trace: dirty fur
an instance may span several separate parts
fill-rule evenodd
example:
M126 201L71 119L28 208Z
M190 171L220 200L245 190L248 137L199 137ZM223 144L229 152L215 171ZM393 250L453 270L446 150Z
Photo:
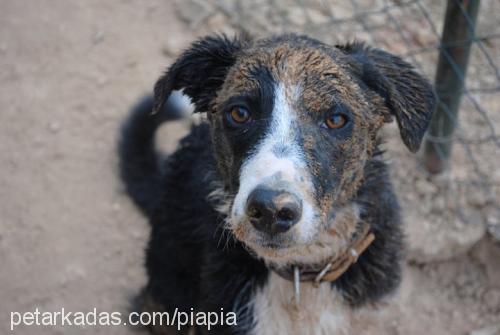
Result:
M283 35L255 41L247 36L232 39L222 36L205 37L192 44L156 83L154 100L135 109L123 132L120 148L122 175L129 193L151 222L152 230L145 261L149 280L145 290L149 306L161 306L162 311L221 311L236 311L238 326L218 325L213 332L219 334L267 334L270 330L265 325L263 306L277 306L274 296L263 295L271 286L288 287L272 272L271 267L322 263L345 250L361 226L367 222L377 238L347 272L334 282L323 284L321 289L331 293L319 295L312 291L308 302L309 320L320 320L314 313L325 305L320 299L335 299L331 313L350 310L376 302L392 292L399 285L404 247L399 207L390 182L387 166L380 157L378 130L387 122L397 119L403 141L412 152L418 149L433 112L435 99L432 87L404 61L388 53L356 43L339 46L329 46L305 36ZM310 215L279 236L268 236L255 230L243 211L235 211L235 202L243 197L241 188L244 169L263 149L271 161L285 162L289 169L267 177L265 168L257 167L264 183L278 183L296 191L304 205L310 206ZM206 113L208 121L194 126L175 152L160 164L154 153L154 131L173 112L166 101L172 90L181 90L190 97L197 113ZM269 148L261 145L268 139L276 137L271 121L280 107L287 118L286 138ZM252 114L252 122L238 126L228 124L227 114L235 106L244 105ZM325 129L323 120L333 113L341 113L349 120L341 130ZM291 326L289 311L277 309L273 311L282 324ZM328 324L320 324L311 334L341 331ZM206 328L196 327L197 334L209 333ZM268 247L268 239L278 247Z

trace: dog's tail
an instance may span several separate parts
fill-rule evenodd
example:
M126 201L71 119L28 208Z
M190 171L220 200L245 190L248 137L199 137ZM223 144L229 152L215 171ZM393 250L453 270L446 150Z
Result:
M150 96L143 98L132 110L128 118L123 125L118 149L119 153L119 165L121 177L124 182L127 192L138 207L148 216L152 214L160 195L161 172L159 158L155 148L154 142L156 129L165 121L180 119L187 114L186 110L190 107L182 101L182 95L176 96L174 93L164 106L160 112L152 115L153 103L153 98Z

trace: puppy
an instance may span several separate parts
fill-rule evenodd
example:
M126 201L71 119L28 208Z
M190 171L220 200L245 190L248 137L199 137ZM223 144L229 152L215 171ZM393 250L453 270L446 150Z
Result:
M151 222L152 230L147 253L146 266L149 279L144 295L144 310L168 313L232 312L237 324L220 322L209 329L206 325L152 325L152 329L163 334L187 333L190 328L197 334L343 334L349 332L349 316L353 310L378 301L396 288L400 281L404 246L399 209L379 147L378 129L396 118L402 139L411 152L417 151L430 121L436 100L431 85L408 64L396 56L360 43L330 46L305 36L284 35L256 41L247 36L231 39L224 36L205 37L192 44L155 84L154 97L138 106L124 127L120 149L122 178L131 197ZM168 96L179 89L191 99L195 113L205 113L207 121L193 127L174 153L160 163L154 148L154 132L162 122L180 115Z

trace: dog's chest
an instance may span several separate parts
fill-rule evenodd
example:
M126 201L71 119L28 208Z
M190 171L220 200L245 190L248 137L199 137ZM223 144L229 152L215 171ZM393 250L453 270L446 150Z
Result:
M263 289L256 294L254 302L254 316L255 326L251 335L273 335L277 334L300 335L315 335L326 334L331 335L346 334L349 321L349 309L344 303L340 294L331 288L329 283L323 283L317 288L308 283L301 283L300 305L296 306L292 299L294 292L292 283L272 273Z

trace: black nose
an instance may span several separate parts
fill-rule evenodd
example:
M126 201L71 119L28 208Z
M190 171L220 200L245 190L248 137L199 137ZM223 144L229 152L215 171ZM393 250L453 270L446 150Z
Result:
M253 226L258 230L272 234L281 233L288 230L299 221L302 213L302 205L299 199L292 194L284 191L275 190L261 186L254 189L249 195L246 206L246 212Z

